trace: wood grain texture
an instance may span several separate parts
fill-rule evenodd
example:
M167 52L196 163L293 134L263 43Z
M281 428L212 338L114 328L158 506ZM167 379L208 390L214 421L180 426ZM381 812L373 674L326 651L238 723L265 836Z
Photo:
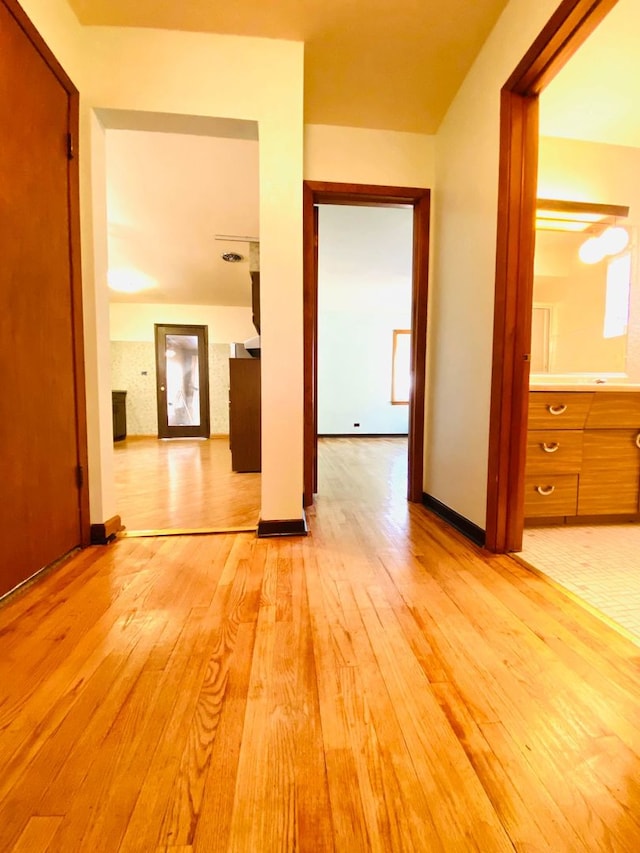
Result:
M115 477L117 509L127 532L193 531L256 528L260 510L260 473L236 473L232 471L228 437L207 440L183 439L176 441L161 441L155 438L129 438L114 445Z
M584 427L596 394L592 392L532 391L529 395L529 402L528 423L529 429L580 429Z
M421 506L406 503L406 440L324 439L320 441L319 496L309 515L310 535L303 539L259 539L251 534L122 539L107 547L91 547L0 607L0 851L173 851L183 853L254 853L258 851L529 851L636 851L640 842L640 656L638 647L557 587L508 557L492 555L469 544Z
M551 473L579 473L582 465L583 445L583 432L579 430L529 430L527 436L526 474Z
M636 442L638 429L612 429L584 430L583 461L579 492L578 511L580 515L623 513L637 513L640 508L640 448Z

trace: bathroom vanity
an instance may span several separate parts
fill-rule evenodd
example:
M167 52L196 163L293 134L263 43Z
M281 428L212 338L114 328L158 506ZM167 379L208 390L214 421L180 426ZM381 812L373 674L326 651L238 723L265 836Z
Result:
M551 382L530 385L525 488L525 520L553 519L557 523L597 517L614 516L640 520L640 384L563 384Z

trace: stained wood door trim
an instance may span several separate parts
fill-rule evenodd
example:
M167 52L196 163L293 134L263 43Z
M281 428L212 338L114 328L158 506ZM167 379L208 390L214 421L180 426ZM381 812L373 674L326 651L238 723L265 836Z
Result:
M533 285L533 251L535 242L535 205L538 157L538 96L615 5L618 0L563 0L556 11L509 78L501 93L499 187L492 375L487 500L486 547L498 553L521 549L524 521L524 484Z
M312 505L316 486L317 400L317 324L318 320L317 251L317 219L314 210L319 203L350 205L411 205L413 209L413 268L411 374L413 379L409 413L408 482L407 496L410 501L421 502L423 493L424 427L429 245L430 190L426 188L396 187L371 185L304 181L303 187L304 315L304 506Z

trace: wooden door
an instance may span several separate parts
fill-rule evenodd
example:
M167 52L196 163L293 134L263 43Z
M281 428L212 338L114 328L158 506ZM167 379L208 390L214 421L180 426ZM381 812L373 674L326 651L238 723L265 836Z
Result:
M0 0L0 220L0 439L2 499L0 514L0 595L87 540L88 528L86 489L82 484L86 454L80 294L77 247L77 163L70 159L69 137L77 127L77 92L14 0Z
M208 338L206 326L186 325L155 324L158 438L199 437L210 438L209 382L208 367Z

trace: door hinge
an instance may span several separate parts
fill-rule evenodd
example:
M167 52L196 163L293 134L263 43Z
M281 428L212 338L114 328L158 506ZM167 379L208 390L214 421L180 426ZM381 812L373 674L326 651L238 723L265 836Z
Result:
M84 485L84 471L83 466L79 465L76 468L76 476L77 486L80 490Z
M69 160L74 159L74 151L73 138L71 133L67 133L67 156Z

